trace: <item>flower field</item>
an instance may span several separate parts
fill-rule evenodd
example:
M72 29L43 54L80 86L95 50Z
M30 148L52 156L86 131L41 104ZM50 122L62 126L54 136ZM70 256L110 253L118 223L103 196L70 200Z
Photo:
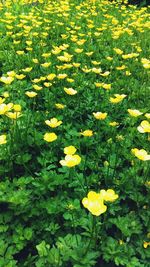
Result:
M149 7L139 7L131 5L101 0L49 0L31 1L27 0L13 1L6 0L0 2L0 191L0 267L117 267L149 267L150 253L150 212L149 208L150 194L149 162L150 158L150 85L149 81L150 67L149 53L150 49L150 32Z

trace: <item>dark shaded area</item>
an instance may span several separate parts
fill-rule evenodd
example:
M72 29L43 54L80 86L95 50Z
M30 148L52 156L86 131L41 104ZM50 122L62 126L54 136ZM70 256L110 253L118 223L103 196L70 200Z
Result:
M139 7L145 7L149 5L150 5L150 0L128 0L128 3L125 5L135 5ZM124 0L122 0L122 4L124 4ZM110 0L111 2L113 1L111 0ZM117 0L115 1L118 2Z
M142 6L146 6L150 5L150 0L128 0L128 3L134 5Z

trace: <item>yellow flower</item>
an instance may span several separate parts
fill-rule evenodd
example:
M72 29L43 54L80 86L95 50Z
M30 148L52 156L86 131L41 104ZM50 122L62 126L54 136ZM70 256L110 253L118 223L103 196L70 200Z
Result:
M95 52L86 52L85 54L88 56L90 56Z
M130 115L134 117L137 117L143 114L138 110L134 109L129 109L127 110Z
M97 73L95 74L100 74L102 72L101 68L92 68L92 72Z
M59 79L65 79L67 76L67 74L58 74L57 77Z
M28 97L32 98L36 96L37 94L37 93L32 91L28 91L25 93Z
M123 51L122 50L118 48L114 48L113 50L119 55L123 54Z
M5 100L5 98L0 97L0 104L2 104Z
M34 83L38 83L42 80L40 78L36 78L31 81Z
M132 149L131 148L131 152L139 159L143 161L150 160L150 155L148 155L148 153L143 149L140 150L136 148Z
M148 242L144 241L143 246L144 248L148 248L146 247L150 246L150 242Z
M78 46L79 45L83 45L86 41L85 39L80 39L82 40L77 41Z
M118 123L114 121L115 122L110 122L109 125L113 127L120 125L118 124L120 123Z
M46 120L45 123L52 128L55 128L61 125L62 123L62 121L58 121L57 118L53 118L49 120Z
M108 71L105 72L100 74L101 76L105 77L109 75L111 73Z
M26 41L26 43L29 47L30 46L32 45L32 41Z
M150 119L150 113L146 113L145 116L147 119ZM4 95L4 97L5 97L5 96Z
M140 133L147 133L145 132L150 133L150 123L147 121L145 120L141 122L141 123L137 128Z
M38 59L35 58L31 60L36 64L40 63L39 62Z
M39 91L40 89L41 91L43 87L41 86L39 86L35 84L33 85L32 85L34 89Z
M114 60L113 59L113 57L107 56L106 59L110 61Z
M73 83L74 81L75 80L71 78L67 78L67 80L69 83Z
M73 63L71 64L75 67L80 67L81 63Z
M103 120L107 117L107 113L97 112L96 113L94 112L93 114L95 118L99 120Z
M10 97L9 96L9 93L7 91L3 93L3 97L6 98ZM1 103L0 102L0 104L1 104Z
M54 133L45 133L44 136L44 140L48 142L52 142L56 140L57 139L57 135Z
M117 70L123 70L127 67L124 65L116 67Z
M115 94L114 96L116 97L112 98L114 97L110 97L110 102L115 104L120 102L128 95L123 94L119 95L121 94Z
M51 64L51 62L46 62L40 65L45 68L46 68L50 66Z
M98 83L96 82L94 83L96 87L102 87L103 83Z
M44 86L47 87L53 86L52 85L52 83L48 82L44 82Z
M5 144L7 143L6 136L7 135L0 135L0 145Z
M131 59L131 58L139 56L139 54L137 53L129 53L131 54L126 54L122 55L122 58L125 59Z
M17 74L15 75L16 79L21 80L25 78L27 76L23 74Z
M41 81L45 81L46 79L46 77L44 76L42 76L38 79Z
M21 70L24 72L29 72L34 68L30 67L28 67L24 69Z
M24 51L17 51L15 52L19 55L23 55L24 53Z
M126 76L130 76L131 74L131 72L129 71L125 71Z
M60 53L61 51L62 50L58 47L54 47L54 50L53 48L52 53L56 55Z
M101 62L94 61L92 61L91 60L92 64L96 65L100 65Z
M147 58L142 58L141 61L143 65L143 66L145 69L149 69L150 67L150 60L146 59Z
M46 58L50 57L51 53L44 53L43 52L42 57Z
M22 41L18 41L14 40L13 42L14 44L18 44Z
M91 69L88 69L86 65L85 68L82 68L83 72L87 73L91 72Z
M32 51L34 49L30 47L26 47L27 52L28 51Z
M56 77L56 74L52 73L48 75L47 78L47 79L51 81L52 80Z
M7 74L9 77L15 77L16 74L15 71L8 71Z
M57 109L64 109L65 107L65 105L58 103L56 103L55 106Z
M74 55L70 55L70 54L66 52L65 51L63 56L58 56L57 59L63 62L70 62L73 56Z
M114 201L118 198L118 194L115 194L115 191L112 189L108 189L107 191L103 189L104 190L100 190L100 194L101 198L105 201L113 202Z
M106 90L110 90L111 88L111 84L104 84L103 82L102 87Z
M65 156L65 160L61 160L60 163L62 166L66 166L70 168L80 164L81 160L81 157L79 155L73 154L75 155L67 155Z
M10 77L6 77L2 76L0 79L0 81L6 84L7 85L9 85L13 82L14 78L15 77L8 76Z
M75 154L76 150L77 149L73 146L67 146L69 147L65 147L64 150L64 154L68 155L72 155Z
M93 136L93 131L91 130L86 130L80 133L80 134L86 137L90 137Z
M77 94L77 91L72 88L66 88L65 86L64 91L69 95L73 95Z
M93 191L90 191L87 196L87 199L86 197L82 199L82 203L84 207L88 209L92 214L93 215L98 216L103 213L106 212L107 208L106 204L105 206L103 200L100 195L100 194Z
M0 115L3 115L7 113L5 112L8 112L13 106L13 104L11 103L7 104L3 103L1 104L0 105Z
M7 112L6 115L8 117L11 119L15 119L14 120L20 117L21 115L21 113L19 112Z
M77 53L82 53L83 51L83 49L76 48L74 51Z
M106 90L110 90L111 88L111 84L110 83L106 84L108 83L95 83L97 82L94 83L96 87L101 87L105 89Z
M21 106L18 104L14 104L13 109L15 110L13 111L20 112L21 110Z

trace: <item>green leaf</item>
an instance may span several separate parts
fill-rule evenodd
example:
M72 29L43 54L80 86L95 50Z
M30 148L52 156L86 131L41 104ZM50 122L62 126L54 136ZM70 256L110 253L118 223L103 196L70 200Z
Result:
M43 241L38 245L36 245L36 247L38 251L38 253L40 257L44 257L48 255L48 250L50 247L51 246L45 243L47 242Z

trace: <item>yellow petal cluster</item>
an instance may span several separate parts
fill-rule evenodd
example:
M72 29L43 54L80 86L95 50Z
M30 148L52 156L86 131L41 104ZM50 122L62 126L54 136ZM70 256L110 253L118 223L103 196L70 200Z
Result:
M114 48L113 50L117 53L115 54L122 55L123 53L123 51L122 50L118 48Z
M76 150L77 149L73 146L67 146L69 147L65 147L64 150L64 154L66 154L65 158L64 160L60 160L60 164L63 166L66 166L70 168L80 164L81 160L81 157L79 155L75 154Z
M5 114L13 108L13 103L9 103L9 104L2 103L1 105L0 103L0 115L4 115Z
M55 106L57 109L64 109L65 107L65 105L58 103L56 103Z
M29 98L33 98L38 95L37 94L37 93L33 91L26 91L25 95L26 94Z
M142 115L142 112L138 111L140 110L133 109L129 109L127 110L130 115L130 116L134 117L138 117L138 116Z
M110 122L109 125L113 127L118 126L120 124L118 122L114 121L115 122Z
M86 130L80 133L80 134L86 137L90 137L93 136L93 131L91 130Z
M44 136L44 140L48 142L52 142L56 140L57 139L57 135L54 133L45 133Z
M11 119L15 119L14 120L19 118L21 115L21 113L19 112L7 112L6 115L8 117Z
M33 88L38 91L41 90L42 90L42 86L39 86L35 84L34 83Z
M141 123L137 128L140 133L150 133L150 123L147 121L145 120L141 122Z
M103 120L107 117L107 113L105 112L106 113L99 112L95 112L97 113L93 112L94 117L99 120Z
M107 208L107 207L104 203L104 201L110 202L114 202L119 196L115 193L116 192L112 189L105 190L103 189L99 191L101 192L99 193L97 193L93 191L90 191L87 196L88 197L83 198L82 202L83 206L89 210L93 215L98 216L103 213L106 212Z
M130 151L135 155L133 156L135 156L139 159L143 161L145 161L150 160L150 155L146 152L147 151L143 149L139 149L135 148Z
M105 206L104 203L103 198L101 198L100 194L93 191L90 191L87 196L88 197L83 198L82 201L83 206L89 210L92 214L93 215L98 216L105 212L106 212L107 208L106 204Z
M143 246L145 249L149 246L150 246L150 242L148 242L144 241Z
M64 91L69 95L73 95L77 94L77 91L72 88L66 88L65 86Z
M118 194L116 194L114 190L110 189L106 190L102 189L101 191L100 189L100 194L101 198L105 201L113 202L114 201L118 198Z
M9 85L13 82L14 78L10 76L11 77L7 77L3 76L0 78L0 81L7 85Z
M7 143L6 136L7 135L0 135L0 145L5 144Z
M110 97L110 102L115 104L120 102L128 95L122 94L115 94L114 96L116 97Z
M62 121L60 121L56 118L51 118L53 119L47 120L45 122L49 127L54 128L55 128L61 125L62 123Z
M65 156L65 160L61 160L60 163L62 166L73 167L80 164L81 160L81 157L80 156L75 154L76 155L67 155Z
M144 68L146 69L150 69L150 60L146 59L147 58L142 58L141 61L143 65Z
M75 153L77 149L73 146L67 146L69 147L65 147L64 150L64 154L69 155L71 155L75 154Z

